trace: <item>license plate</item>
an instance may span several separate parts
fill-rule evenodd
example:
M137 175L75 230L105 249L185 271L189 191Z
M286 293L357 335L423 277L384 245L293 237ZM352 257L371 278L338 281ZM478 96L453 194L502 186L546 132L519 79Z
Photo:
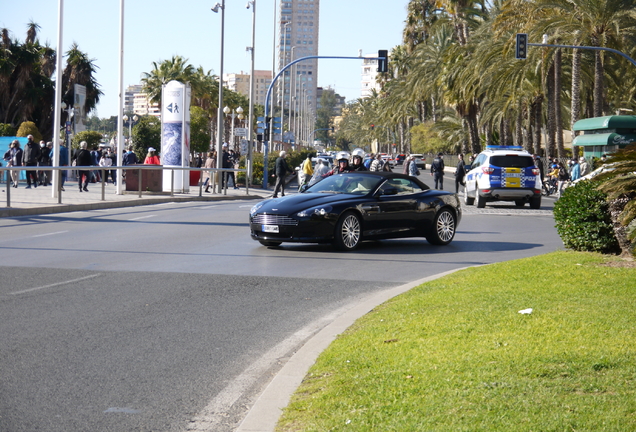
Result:
M262 231L266 233L279 233L279 226L275 225L262 225Z
M505 173L504 176L507 177L512 177L519 178L521 177L521 173Z

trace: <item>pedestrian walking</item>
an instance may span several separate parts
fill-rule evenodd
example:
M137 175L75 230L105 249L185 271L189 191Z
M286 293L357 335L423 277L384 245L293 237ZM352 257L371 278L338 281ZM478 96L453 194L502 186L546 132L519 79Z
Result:
M288 165L286 160L287 154L285 151L281 151L275 163L275 170L276 182L274 191L273 198L277 198L280 191L281 196L285 196L285 178L288 172L294 172Z
M431 176L433 176L435 185L435 189L443 190L443 178L445 165L443 159L443 153L440 152L436 158L435 158L431 164Z

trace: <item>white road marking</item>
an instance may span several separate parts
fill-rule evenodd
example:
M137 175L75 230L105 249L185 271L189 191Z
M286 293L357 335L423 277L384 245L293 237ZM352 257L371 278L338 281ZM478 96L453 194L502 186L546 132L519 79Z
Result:
M87 276L80 278L56 283L39 287L32 288L20 291L8 293L12 295L17 295L35 291L54 287L73 283L85 280L94 278L102 275L98 273L93 275Z
M31 236L34 238L48 236L54 235L61 234L69 232L70 231L62 231L58 232L55 232L38 235Z
M157 215L145 215L147 216L142 216L135 218L129 219L129 221L133 221L145 219L154 217Z

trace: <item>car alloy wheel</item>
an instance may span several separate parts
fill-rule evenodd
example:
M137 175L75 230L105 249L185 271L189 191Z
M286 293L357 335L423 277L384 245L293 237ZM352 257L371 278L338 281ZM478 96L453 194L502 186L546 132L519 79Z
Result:
M456 230L456 223L455 216L449 209L442 209L436 216L434 222L434 226L432 226L432 231L430 235L426 237L428 242L435 245L447 245L453 240Z
M336 247L341 250L350 251L355 249L359 244L361 240L361 225L359 217L354 212L347 212L341 217L336 226L334 241Z

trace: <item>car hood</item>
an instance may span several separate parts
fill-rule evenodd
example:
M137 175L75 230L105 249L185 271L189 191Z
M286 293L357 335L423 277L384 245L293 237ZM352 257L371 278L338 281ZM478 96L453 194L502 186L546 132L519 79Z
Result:
M361 195L347 194L306 193L300 193L275 199L270 199L262 202L262 207L258 210L260 214L264 212L271 213L286 213L292 211L297 211L323 205L329 205L362 197Z

